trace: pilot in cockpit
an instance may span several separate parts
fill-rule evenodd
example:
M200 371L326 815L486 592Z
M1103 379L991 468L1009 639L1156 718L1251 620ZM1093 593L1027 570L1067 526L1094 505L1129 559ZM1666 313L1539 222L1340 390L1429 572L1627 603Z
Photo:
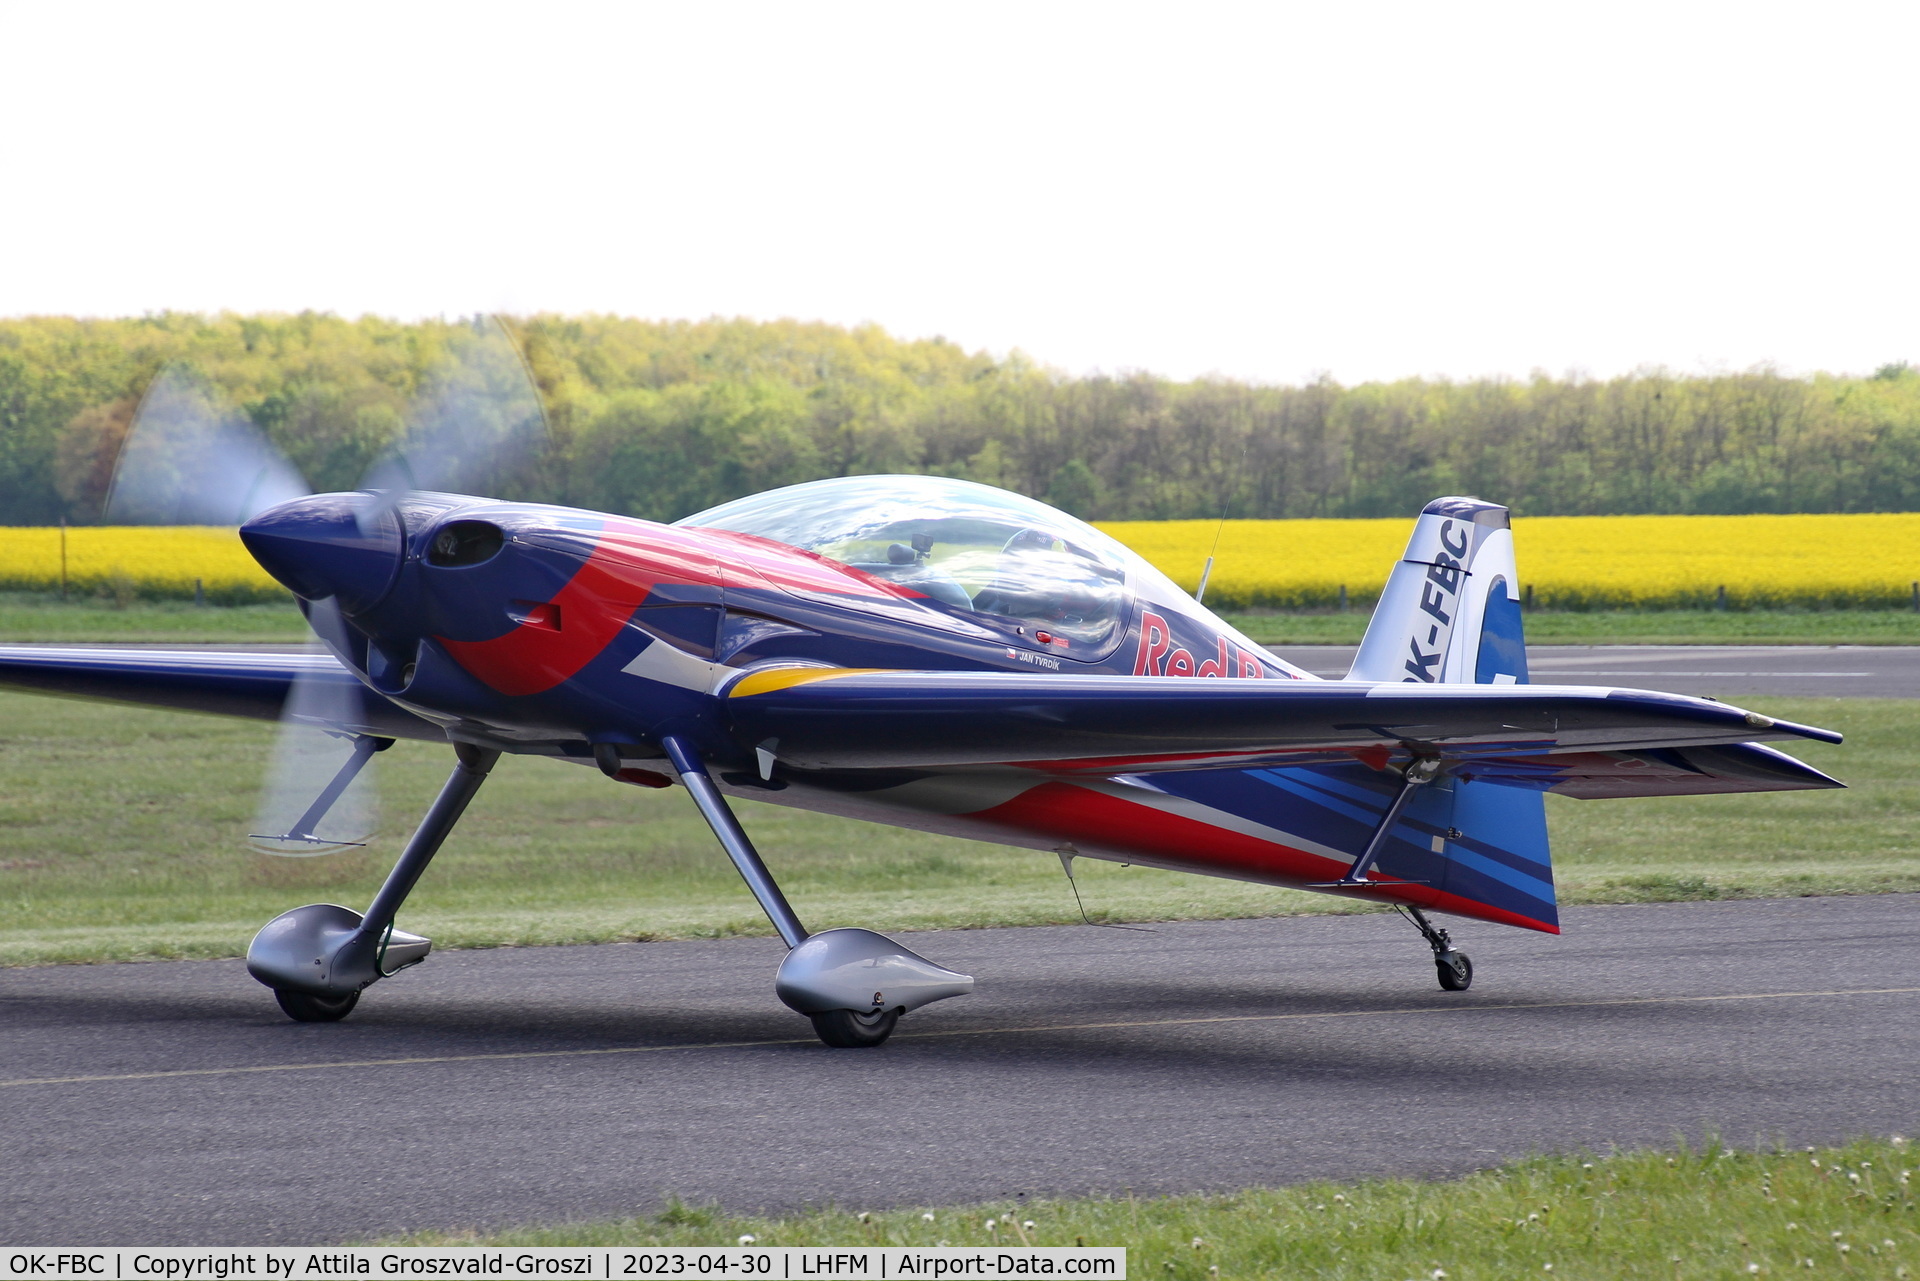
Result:
M687 518L685 523L726 528L784 542L919 594L931 603L983 622L994 616L1018 630L1032 624L1068 646L1094 646L1111 638L1121 620L1130 553L1098 531L1030 499L971 483L936 477L864 477L822 481L745 499Z

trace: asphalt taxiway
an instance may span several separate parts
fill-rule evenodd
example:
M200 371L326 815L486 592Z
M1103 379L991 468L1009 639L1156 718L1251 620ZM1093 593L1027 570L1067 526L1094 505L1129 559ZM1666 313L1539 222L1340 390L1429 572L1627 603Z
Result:
M1811 1143L1920 1126L1920 895L1874 897L1572 908L1561 938L1450 920L1479 969L1471 992L1440 992L1424 944L1404 922L1384 915L1166 924L1145 932L1092 927L986 930L902 936L929 957L979 976L978 992L916 1012L881 1050L827 1050L771 996L778 942L758 939L444 953L374 988L347 1023L290 1024L236 961L0 970L0 1237L13 1244L319 1244L439 1227L540 1222L649 1212L668 1195L740 1209L935 1204L1094 1192L1143 1194L1384 1173L1447 1175L1534 1152L1651 1144L1713 1131L1736 1143Z

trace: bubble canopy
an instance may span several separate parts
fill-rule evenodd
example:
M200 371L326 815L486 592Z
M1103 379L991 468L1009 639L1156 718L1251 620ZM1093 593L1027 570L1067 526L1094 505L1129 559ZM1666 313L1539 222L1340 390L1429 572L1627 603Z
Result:
M1058 637L1076 657L1093 658L1112 647L1125 625L1129 582L1158 581L1159 574L1121 544L1087 524L1035 500L986 485L940 477L886 475L827 479L765 492L696 513L676 524L749 534L805 550L914 591L939 606L981 622L1000 620Z

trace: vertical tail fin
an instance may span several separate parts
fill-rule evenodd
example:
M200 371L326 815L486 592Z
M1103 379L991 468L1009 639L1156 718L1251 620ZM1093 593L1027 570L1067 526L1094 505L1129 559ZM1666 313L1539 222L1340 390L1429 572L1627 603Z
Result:
M1406 551L1389 576L1349 675L1349 679L1399 682L1524 683L1528 680L1517 576L1507 508L1473 498L1445 497L1429 503L1417 521Z
M1446 497L1428 504L1419 518L1403 558L1392 570L1350 673L1351 679L1492 684L1528 682L1520 593L1507 508L1471 498ZM1449 895L1508 910L1539 928L1558 930L1543 792L1485 781L1447 777L1426 789L1408 812L1408 820L1444 830L1446 839L1433 842L1438 887Z

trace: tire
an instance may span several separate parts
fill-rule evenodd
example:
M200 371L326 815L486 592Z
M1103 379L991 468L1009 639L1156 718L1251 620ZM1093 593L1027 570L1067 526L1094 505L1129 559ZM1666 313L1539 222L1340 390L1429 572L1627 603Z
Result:
M901 1012L897 1010L862 1012L850 1010L837 1010L814 1014L810 1016L816 1034L823 1043L833 1048L869 1048L879 1046L889 1038L898 1022Z
M1437 960L1436 965L1439 983L1442 989L1449 991L1464 991L1471 987L1473 975L1473 964L1465 953L1450 953L1451 960L1443 959Z
M360 996L358 991L343 997L326 997L275 989L275 997L280 1007L289 1018L302 1023L334 1022L345 1018L356 1006Z

